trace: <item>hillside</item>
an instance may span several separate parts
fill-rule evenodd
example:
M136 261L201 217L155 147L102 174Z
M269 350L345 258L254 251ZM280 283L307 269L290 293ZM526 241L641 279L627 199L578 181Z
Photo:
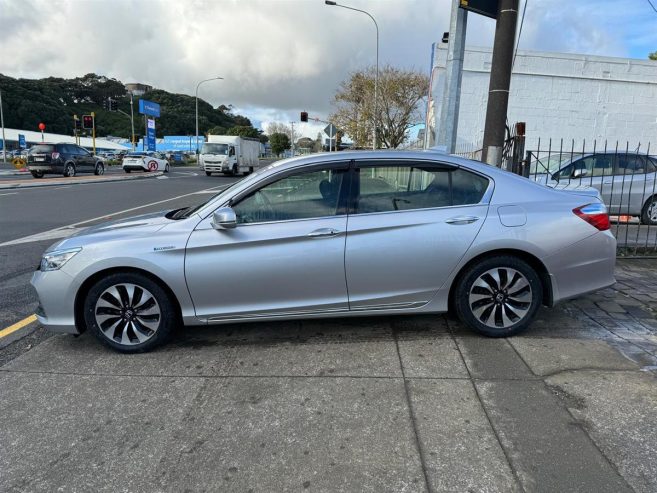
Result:
M130 138L130 119L119 112L109 112L103 108L103 103L109 96L117 100L119 109L130 115L130 97L126 92L122 82L94 74L88 74L82 77L67 79L51 77L42 79L16 79L0 74L0 87L2 91L5 127L36 130L40 121L45 123L47 132L73 135L73 115L96 113L97 136L109 135ZM157 136L170 135L195 135L195 100L193 96L170 93L164 90L154 89L141 97L161 104L161 116L157 121ZM227 107L223 105L216 109L199 98L199 129L202 134L215 126L223 129L215 129L214 133L220 133L235 126L250 126L251 122L245 117L229 113ZM142 135L144 126L143 117L138 114L138 98L135 96L135 134Z

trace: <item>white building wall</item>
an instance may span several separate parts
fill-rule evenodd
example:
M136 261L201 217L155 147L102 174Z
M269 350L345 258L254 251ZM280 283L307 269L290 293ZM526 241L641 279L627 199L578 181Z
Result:
M526 121L527 149L535 149L540 137L542 149L551 138L554 145L559 145L559 140L564 139L564 147L570 148L572 140L580 147L585 139L588 149L595 139L599 148L607 140L613 147L619 141L632 147L650 142L657 153L657 61L543 52L518 51L511 81L508 116L509 124ZM456 148L473 149L482 146L492 53L489 48L466 48ZM446 45L436 43L432 84L435 124L437 129L444 83L446 52Z

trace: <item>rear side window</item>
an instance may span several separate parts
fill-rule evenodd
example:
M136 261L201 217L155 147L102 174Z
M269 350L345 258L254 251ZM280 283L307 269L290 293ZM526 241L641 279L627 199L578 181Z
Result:
M472 204L480 202L488 186L488 179L462 169L420 165L410 166L383 166L361 167L358 171L359 192L356 198L355 212L360 214L382 212L443 207Z

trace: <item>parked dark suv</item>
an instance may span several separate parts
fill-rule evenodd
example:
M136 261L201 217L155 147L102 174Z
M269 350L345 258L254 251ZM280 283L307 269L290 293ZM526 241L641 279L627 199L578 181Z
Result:
M35 145L31 148L28 154L28 169L35 178L41 178L46 174L61 174L67 177L73 177L79 172L92 172L97 175L104 175L104 165L101 159L98 158L85 149L75 144L63 143L51 144L45 143Z

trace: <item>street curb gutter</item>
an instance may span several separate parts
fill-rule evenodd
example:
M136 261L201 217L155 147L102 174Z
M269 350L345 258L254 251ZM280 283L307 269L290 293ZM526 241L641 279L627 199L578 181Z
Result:
M98 178L74 180L54 179L55 180L42 181L35 183L31 181L27 183L7 183L0 182L0 190L15 189L34 188L51 186L74 185L91 184L143 179L154 178L161 176L165 173L162 172L156 172L152 173L145 173L140 175L120 176L105 178ZM48 180L45 178L41 180Z
M0 349L1 349L28 335L37 327L39 322L35 315L31 315L20 321L4 329L0 330Z

